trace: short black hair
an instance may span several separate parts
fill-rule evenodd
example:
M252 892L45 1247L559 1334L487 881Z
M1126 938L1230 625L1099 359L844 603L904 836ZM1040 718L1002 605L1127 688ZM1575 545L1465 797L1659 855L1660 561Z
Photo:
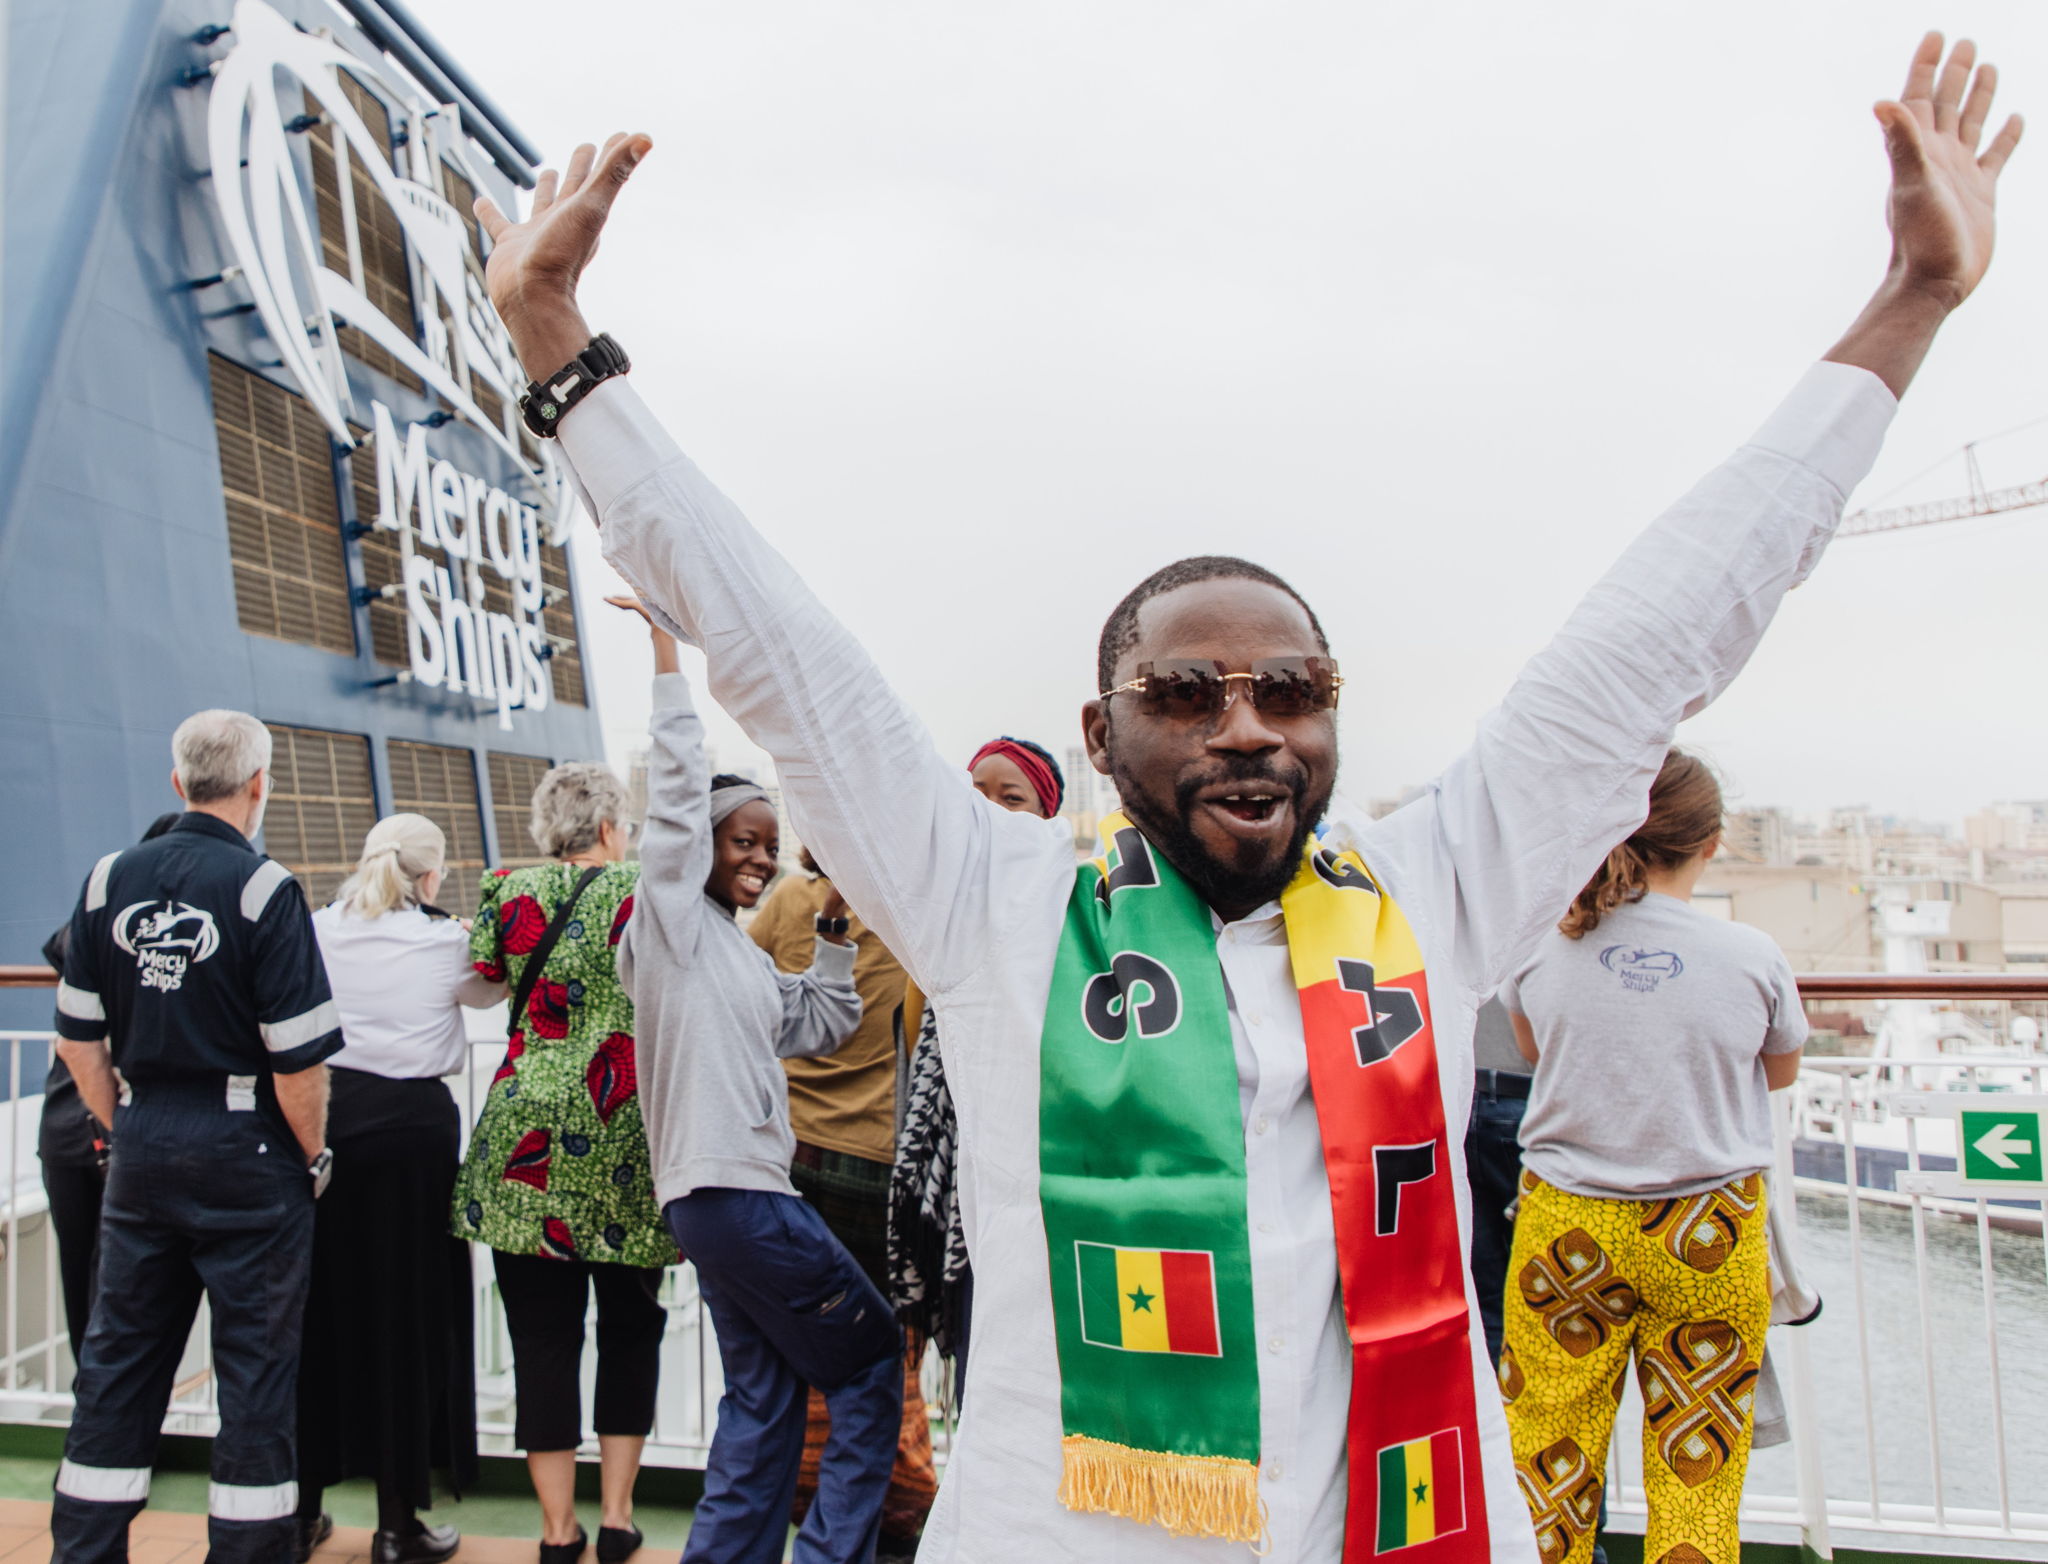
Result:
M742 775L726 773L716 774L711 780L710 791L714 792L731 787L755 787L759 786L752 779Z
M1098 645L1098 692L1112 688L1117 661L1137 643L1139 610L1153 598L1186 585L1217 579L1244 579L1275 587L1293 598L1308 617L1320 652L1329 653L1328 641L1316 613L1297 590L1271 570L1235 556L1202 555L1183 558L1161 568L1140 582L1116 605L1103 626Z

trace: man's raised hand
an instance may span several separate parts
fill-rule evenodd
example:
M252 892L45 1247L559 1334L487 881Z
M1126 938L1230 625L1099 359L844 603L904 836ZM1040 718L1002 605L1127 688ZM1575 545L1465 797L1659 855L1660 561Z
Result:
M1894 239L1890 263L1879 289L1842 339L1825 356L1828 360L1864 368L1878 376L1896 397L1906 390L1947 315L1972 292L1988 268L1993 246L1996 184L2001 171L2021 137L2020 118L2010 117L1985 150L1978 150L1998 79L1992 66L1977 67L1974 43L1960 39L1944 65L1942 34L1931 31L1917 47L1901 99L1876 104L1893 173L1886 217Z
M476 201L475 214L494 245L485 270L487 290L529 374L537 378L557 370L585 346L591 336L574 301L578 279L594 256L614 199L653 143L645 134L613 134L600 150L587 143L576 148L560 176L550 169L539 175L528 218L515 224L487 197Z
M1970 39L1959 40L1943 64L1943 36L1930 31L1917 47L1901 99L1876 104L1893 173L1887 215L1894 241L1893 267L1900 283L1930 292L1950 307L1962 302L1982 279L1993 249L1995 193L1998 176L2020 139L2024 125L2017 115L2008 118L1986 149L1978 151L1997 85L1996 67L1976 64L1976 47Z

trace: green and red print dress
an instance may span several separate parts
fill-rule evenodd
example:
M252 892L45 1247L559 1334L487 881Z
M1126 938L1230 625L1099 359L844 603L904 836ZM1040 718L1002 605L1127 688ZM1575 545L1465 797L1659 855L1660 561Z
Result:
M675 1265L678 1256L656 1206L635 1070L632 1004L617 978L616 948L631 910L639 865L608 864L581 896L522 1015L514 1018L504 1061L493 1078L454 1189L452 1223L455 1234L504 1252L645 1267ZM472 934L471 958L479 971L518 990L526 962L584 869L553 863L487 876Z

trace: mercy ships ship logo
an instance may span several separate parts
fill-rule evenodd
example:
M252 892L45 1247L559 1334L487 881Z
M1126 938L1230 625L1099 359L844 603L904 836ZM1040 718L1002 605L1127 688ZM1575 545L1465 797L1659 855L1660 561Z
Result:
M513 708L540 709L548 702L540 546L566 540L572 504L566 472L552 446L542 446L537 464L522 448L513 410L525 380L485 289L466 217L432 187L445 160L479 190L485 187L455 106L426 103L417 88L383 64L351 54L327 36L300 30L260 0L239 0L232 17L233 50L215 68L207 117L207 144L219 221L237 273L283 368L341 446L354 451L369 428L375 449L379 508L373 526L400 534L410 678L429 687L455 689L496 705L503 729ZM429 453L425 424L401 425L380 401L360 408L350 386L338 331L344 323L387 352L460 420L484 436L524 476L510 485L495 485ZM374 306L357 279L359 235L372 221L356 171L366 177L403 232L421 337ZM342 229L349 271L331 265L293 155L294 135L316 122L283 117L302 95L308 109L331 127L340 210L319 215ZM392 148L366 125L340 80L342 70L372 88L391 113L407 175L394 170ZM510 613L485 608L483 575L488 569L510 587ZM495 417L478 403L485 393L497 404Z

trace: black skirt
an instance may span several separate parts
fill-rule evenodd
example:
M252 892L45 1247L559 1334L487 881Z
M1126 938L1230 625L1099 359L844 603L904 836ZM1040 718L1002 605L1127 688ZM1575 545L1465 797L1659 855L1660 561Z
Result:
M458 1164L459 1114L448 1086L437 1080L398 1080L338 1067L331 1069L329 1143L335 1155L331 1184L317 1204L313 1262L299 1381L298 1452L300 1480L325 1487L353 1478L374 1478L384 1492L418 1510L432 1502L431 1472L439 1468L457 1491L473 1483L477 1473L471 1267L468 1246L450 1233L448 1216Z

